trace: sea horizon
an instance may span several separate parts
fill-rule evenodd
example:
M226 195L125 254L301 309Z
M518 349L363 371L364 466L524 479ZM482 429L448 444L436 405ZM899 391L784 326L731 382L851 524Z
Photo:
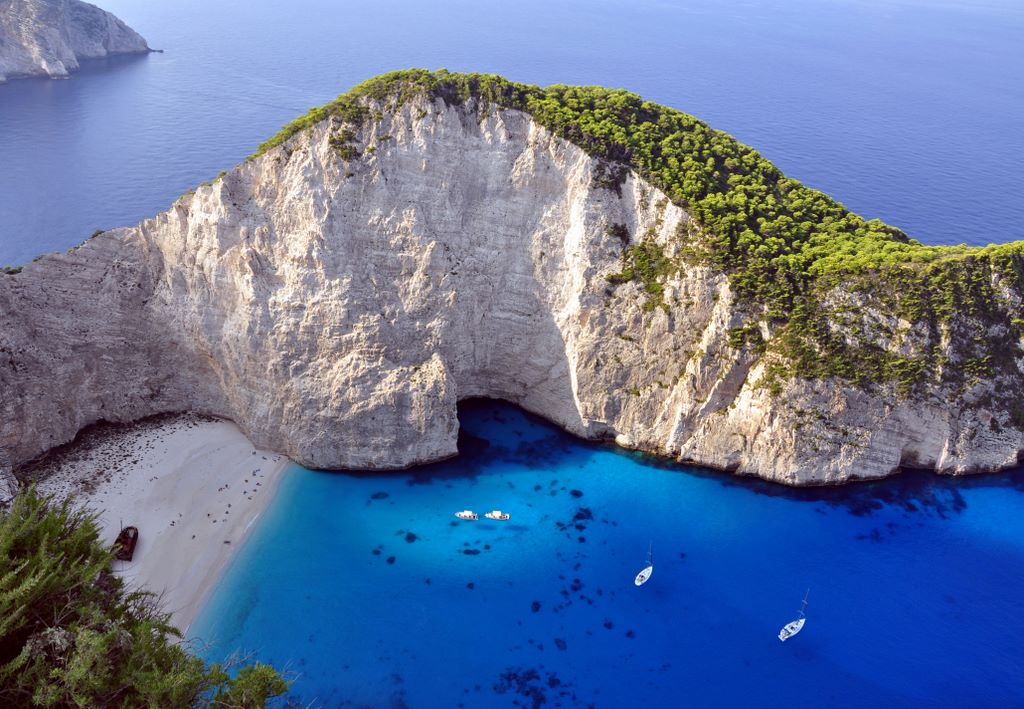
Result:
M1013 122L1023 98L1021 86L1006 79L1024 71L1018 40L1024 36L1024 13L1013 2L980 4L879 1L823 3L809 1L662 3L640 7L616 1L515 5L498 24L485 7L452 0L429 9L397 1L387 6L389 31L380 33L378 16L367 8L310 0L294 4L184 1L171 7L116 0L103 5L141 32L161 53L86 62L71 80L14 79L0 88L0 162L10 168L0 175L0 265L21 265L40 255L77 246L98 229L132 226L169 208L177 197L242 161L284 124L374 75L410 67L499 74L523 83L601 85L626 88L647 99L685 111L753 147L792 177L829 195L857 213L893 224L924 243L981 245L1024 239L1015 195L1024 192L1024 136ZM376 37L370 45L337 41L342 36ZM263 42L274 42L275 52L262 52ZM275 42L278 33L288 33L288 43ZM424 42L426 26L438 35Z
M1024 707L1024 318L1024 130L1024 5L1014 0L654 0L571 0L509 4L236 0L100 1L160 52L86 60L68 79L16 78L0 85L0 398L0 509L51 494L48 527L7 526L27 539L0 570L0 599L19 598L22 567L94 594L80 603L91 624L137 588L156 596L103 625L103 633L149 632L158 642L131 644L132 657L195 682L193 695L164 704L202 706L260 662L276 706L345 707ZM28 647L32 672L0 679L0 704L53 701L47 681L122 684L106 696L159 696L163 675L121 677L121 658L81 673L68 627L50 627L51 609L36 598L0 666ZM374 77L412 67L461 74L438 91L333 116L251 163L253 152L290 122ZM486 97L463 73L494 74L522 84L621 88L692 116L736 140L714 137L665 108L624 109L608 91L585 92L599 108L591 114L553 90L542 95L555 109L440 100L452 95ZM65 495L98 514L72 550L45 555ZM375 85L390 100L413 85L390 77ZM720 464L722 469L684 464L634 447ZM836 480L842 485L794 488L772 480ZM75 578L82 547L103 561ZM792 185L743 146L829 200ZM385 471L450 453L458 423L458 454L442 461ZM925 247L1010 245L968 252Z

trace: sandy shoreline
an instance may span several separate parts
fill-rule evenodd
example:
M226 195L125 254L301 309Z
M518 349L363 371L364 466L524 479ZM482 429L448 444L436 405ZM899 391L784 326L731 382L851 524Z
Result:
M112 543L122 526L131 524L139 528L139 542L132 562L115 561L115 570L133 585L161 594L163 608L171 613L174 624L186 633L226 565L273 496L288 458L256 449L232 422L186 414L119 429L77 444L32 471L41 478L40 492L62 496L70 494L99 513L103 538Z

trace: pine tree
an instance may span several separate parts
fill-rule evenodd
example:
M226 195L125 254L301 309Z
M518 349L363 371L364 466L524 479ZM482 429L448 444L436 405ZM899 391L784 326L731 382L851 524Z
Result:
M77 707L172 707L209 706L255 708L286 692L289 684L272 668L258 663L241 669L233 678L225 666L208 664L186 651L168 614L160 610L151 593L126 588L122 580L112 573L113 552L100 542L96 515L65 500L59 502L28 489L16 497L8 511L0 513L0 706Z

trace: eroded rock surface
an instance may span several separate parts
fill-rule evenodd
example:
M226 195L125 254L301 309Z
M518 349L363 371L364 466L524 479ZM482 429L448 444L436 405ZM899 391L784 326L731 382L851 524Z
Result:
M632 173L617 189L597 186L598 162L517 111L454 106L420 97L363 125L340 150L338 125L331 118L175 203L170 210L136 227L103 232L72 253L46 256L12 276L0 275L0 446L16 464L34 458L96 420L125 421L160 412L190 410L231 418L260 446L278 450L305 465L324 468L394 468L455 455L458 400L483 395L512 401L583 437L613 439L626 446L791 484L816 484L888 475L904 463L952 474L996 469L1016 463L1024 437L1001 410L986 410L984 392L1001 384L987 381L950 397L906 398L884 384L869 392L838 381L787 379L778 392L762 385L764 364L754 349L730 345L730 330L744 323L724 275L701 265L686 269L664 282L663 307L650 307L640 282L609 283L608 276L621 270L624 241L654 240L671 256L683 232L694 227L686 211Z
M0 450L0 507L15 497L19 488L19 483L13 472L9 458L4 451Z
M146 42L141 36L112 14L80 0L0 0L0 83L10 78L34 76L66 77L78 68L80 60L103 57L116 54L141 53L150 51Z

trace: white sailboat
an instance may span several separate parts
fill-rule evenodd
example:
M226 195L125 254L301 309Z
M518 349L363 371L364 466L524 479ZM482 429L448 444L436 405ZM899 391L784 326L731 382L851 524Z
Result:
M803 600L801 608L799 612L798 618L785 625L780 631L778 635L780 641L784 641L800 632L804 626L806 618L805 614L805 610L808 603L809 588Z
M653 572L652 551L651 545L649 545L649 549L647 557L646 566L637 575L634 582L636 586L641 586L649 580Z

